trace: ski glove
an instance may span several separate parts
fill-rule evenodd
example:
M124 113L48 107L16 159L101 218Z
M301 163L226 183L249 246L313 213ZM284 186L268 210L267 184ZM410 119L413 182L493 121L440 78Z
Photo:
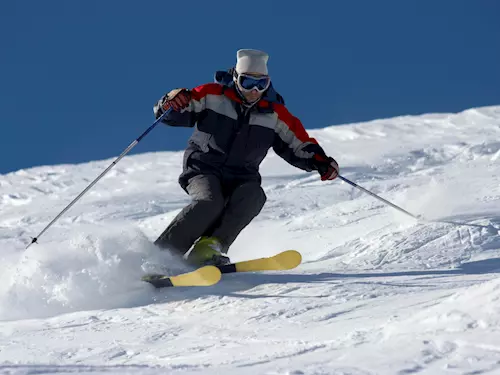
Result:
M321 177L322 182L323 181L336 179L339 174L339 166L337 162L331 157L324 157L316 154L314 158L313 164L318 171Z
M170 91L164 98L161 106L163 111L165 111L171 108L175 111L179 111L189 106L191 99L191 95L190 91L184 88L179 88Z

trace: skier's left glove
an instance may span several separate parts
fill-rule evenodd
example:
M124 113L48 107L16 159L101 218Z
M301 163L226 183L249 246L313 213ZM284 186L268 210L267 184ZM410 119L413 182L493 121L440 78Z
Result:
M338 177L339 173L339 166L337 162L331 157L327 157L320 155L316 154L313 159L313 165L320 175L322 181L333 180Z

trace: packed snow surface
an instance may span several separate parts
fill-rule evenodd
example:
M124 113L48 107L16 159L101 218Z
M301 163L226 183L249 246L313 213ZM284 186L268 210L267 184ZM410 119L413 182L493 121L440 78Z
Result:
M45 166L0 175L0 374L296 374L500 374L500 106L469 109L461 113L407 116L309 131L340 164L343 176L426 220L416 221L342 181L320 182L318 175L293 168L271 152L261 167L268 201L260 215L245 229L230 251L233 261L268 256L287 249L298 249L303 255L303 264L293 271L225 275L219 284L205 288L155 289L139 280L143 273L154 271L176 274L187 268L151 244L189 199L176 182L182 166L182 152L149 153L126 157L27 251L24 247L68 204L114 160L105 160L76 165Z

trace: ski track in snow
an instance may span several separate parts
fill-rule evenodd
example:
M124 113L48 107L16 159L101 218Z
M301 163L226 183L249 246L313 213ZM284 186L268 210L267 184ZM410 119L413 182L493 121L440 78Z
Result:
M177 184L183 153L150 153L126 157L27 251L27 243L113 161L109 160L73 165L37 167L0 176L0 234L2 270L0 288L0 375L51 374L339 374L500 374L500 131L500 106L469 109L461 113L408 116L326 128L309 132L340 162L342 175L427 220L444 220L474 224L466 227L434 222L417 222L342 182L321 182L316 175L299 171L271 153L261 166L268 200L261 214L240 236L229 253L235 261L270 255L286 249L299 249L303 255L303 265L290 272L225 275L220 284L205 288L153 289L139 280L143 272L183 272L187 268L150 244L189 200Z

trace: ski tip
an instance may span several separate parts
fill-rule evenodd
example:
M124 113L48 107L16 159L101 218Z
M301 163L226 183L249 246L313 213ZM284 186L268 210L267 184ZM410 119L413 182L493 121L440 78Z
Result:
M300 257L301 260L302 258L302 256L300 252L296 250L290 249L288 250L286 250L278 254L278 255L282 254L286 254L287 256L291 256Z
M289 270L297 267L302 262L302 256L297 250L285 250L273 256L238 262L220 267L222 273L244 272L267 271L272 271Z
M151 284L157 288L172 287L208 286L214 285L221 280L221 272L216 266L204 266L193 271L173 276L154 274L144 275L141 280Z
M171 280L174 286L211 286L219 282L222 276L220 270L216 267L211 265L199 268L192 272L183 275L172 277Z
M273 258L281 265L282 269L292 269L298 266L302 261L302 257L301 253L296 250L286 250L274 256Z

